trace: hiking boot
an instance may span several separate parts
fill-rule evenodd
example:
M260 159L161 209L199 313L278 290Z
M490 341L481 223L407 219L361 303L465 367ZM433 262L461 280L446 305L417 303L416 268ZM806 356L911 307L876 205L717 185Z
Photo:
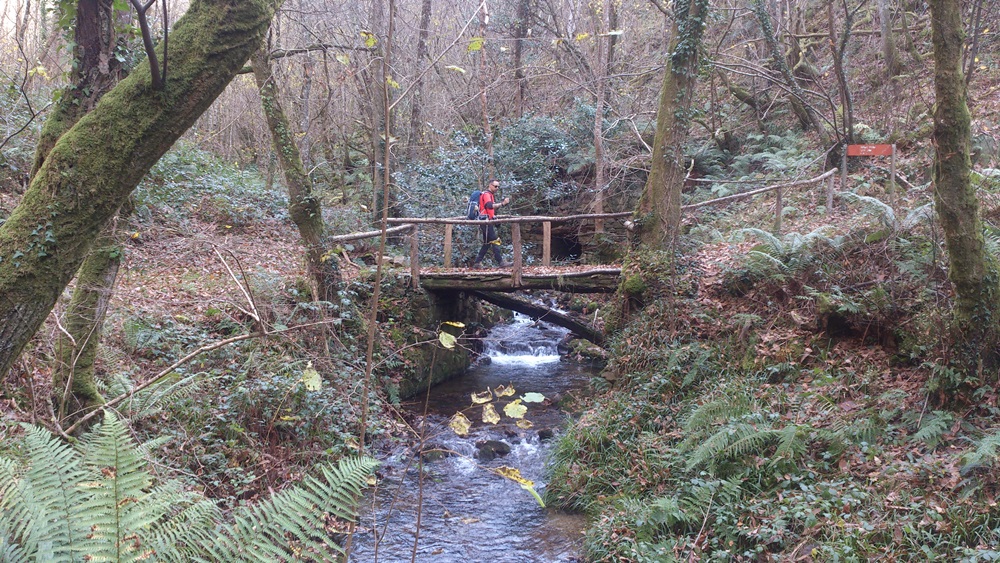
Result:
M473 269L482 269L483 267L483 266L480 262L476 262L470 267Z

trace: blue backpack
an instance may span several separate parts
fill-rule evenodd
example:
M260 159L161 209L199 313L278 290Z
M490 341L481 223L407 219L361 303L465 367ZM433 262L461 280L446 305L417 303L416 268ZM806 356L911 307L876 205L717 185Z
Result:
M482 192L478 190L474 190L470 195L467 212L467 219L474 220L478 219L479 213L479 205L480 197Z

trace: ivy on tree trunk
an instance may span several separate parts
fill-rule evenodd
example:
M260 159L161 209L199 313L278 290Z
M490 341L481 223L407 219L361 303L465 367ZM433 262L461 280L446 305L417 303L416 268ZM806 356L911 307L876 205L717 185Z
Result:
M683 146L690 120L690 107L697 78L701 41L708 10L708 0L686 0L675 5L675 14L670 51L665 68L657 115L657 123L652 154L651 168L638 207L640 218L640 237L643 244L655 248L670 248L679 234L681 193L685 176Z

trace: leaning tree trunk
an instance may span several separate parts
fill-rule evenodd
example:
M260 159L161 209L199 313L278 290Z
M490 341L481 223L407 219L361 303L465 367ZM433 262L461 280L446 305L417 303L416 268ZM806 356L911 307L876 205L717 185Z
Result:
M651 167L639 204L641 243L654 248L672 248L679 233L680 219L680 202L685 174L682 144L687 135L691 102L697 77L701 40L708 9L708 0L687 0L676 5L670 53L667 58L658 108Z
M751 6L761 28L764 40L768 47L773 62L782 74L787 86L791 92L790 101L792 108L804 129L811 127L820 135L821 144L825 145L829 143L827 132L815 112L807 104L804 92L789 67L778 41L770 15L762 0L752 0Z
M193 0L187 12L171 30L170 49L171 76L163 89L154 91L148 63L144 63L102 98L98 106L61 136L42 164L19 205L0 229L0 376L5 375L30 338L35 334L89 251L92 244L149 169L211 104L256 50L281 0Z
M958 343L955 359L960 366L979 374L996 359L999 288L997 264L985 247L978 202L970 178L971 117L967 104L967 89L962 70L963 31L959 0L931 0L933 46L934 50L936 108L934 114L933 140L936 150L934 169L935 206L944 234L949 257L949 277L955 288L954 321Z
M298 229L306 248L307 269L314 286L314 299L328 302L336 292L340 282L340 274L335 258L327 253L328 247L325 241L325 228L320 201L312 192L311 180L306 172L288 120L280 101L278 90L266 52L262 48L251 57L251 64L260 95L263 109L271 136L274 149L284 174L289 200L289 214Z

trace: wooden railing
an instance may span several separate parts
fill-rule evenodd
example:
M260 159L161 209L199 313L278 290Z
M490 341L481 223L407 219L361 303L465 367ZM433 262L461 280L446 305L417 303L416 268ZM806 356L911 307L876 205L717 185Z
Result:
M524 265L524 259L520 225L528 223L542 223L543 230L541 262L543 267L551 267L551 250L552 224L571 221L592 220L631 217L633 212L622 212L618 213L588 214L565 216L503 216L490 220L490 224L511 224L511 242L513 254L511 269L512 284L520 286ZM396 228L409 228L411 240L411 273L415 278L419 278L418 239L420 225L444 225L444 268L451 268L453 264L452 254L454 225L463 225L484 226L484 220L471 220L464 218L389 218L388 223L401 226Z
M753 196L772 191L776 191L776 202L774 232L780 232L782 222L783 200L783 189L813 184L817 184L826 180L826 215L831 214L833 208L834 178L839 169L833 168L819 176L813 178L787 183L773 185L745 192L693 204L681 206L682 211L690 210L705 206L748 198Z
M541 263L543 267L551 267L551 250L552 224L571 221L594 220L632 217L634 212L627 212L562 216L503 216L490 220L492 224L510 224L513 255L511 270L512 284L520 287L524 264L520 225L528 223L542 223L543 229ZM419 248L419 225L444 225L444 268L451 268L453 264L452 255L454 225L482 226L485 221L462 218L389 218L388 223L395 226L386 229L386 235L408 233L410 245L410 265L413 287L419 287L420 271ZM833 207L833 180L838 170L834 168L815 178L793 182L774 185L681 207L683 212L710 205L738 200L772 191L776 191L775 231L781 230L783 189L819 183L826 180L826 206L828 215ZM329 241L335 243L347 242L378 237L383 231L371 231L330 237Z

